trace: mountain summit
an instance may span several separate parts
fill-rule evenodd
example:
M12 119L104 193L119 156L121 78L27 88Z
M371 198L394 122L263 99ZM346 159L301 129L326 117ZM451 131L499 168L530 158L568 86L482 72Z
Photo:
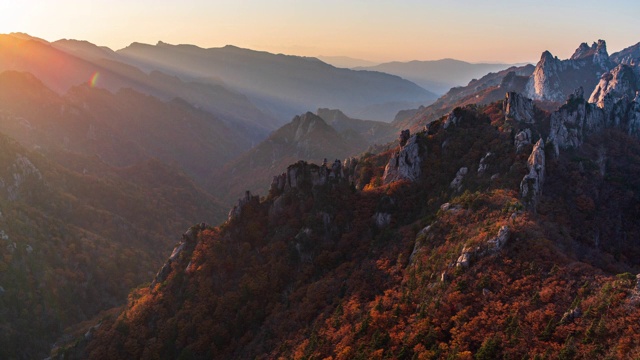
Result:
M535 100L561 102L577 88L590 89L594 88L602 74L612 68L613 64L608 55L605 41L600 40L590 47L585 43L581 44L570 59L560 60L547 51L543 53L526 87L526 95Z

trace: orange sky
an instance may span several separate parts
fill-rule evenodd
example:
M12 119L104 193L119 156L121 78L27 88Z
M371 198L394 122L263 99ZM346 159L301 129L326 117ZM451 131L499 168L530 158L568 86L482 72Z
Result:
M24 32L52 41L62 38L75 38L118 49L135 42L155 43L159 40L170 43L190 43L205 47L220 47L228 44L260 50L310 56L325 55L341 55L376 61L434 60L448 57L475 62L485 61L504 62L536 62L542 51L547 50L562 58L568 57L581 42L592 42L601 38L607 40L609 51L613 52L640 41L636 18L640 13L640 1L563 1L559 6L557 1L498 1L494 0L476 1L465 0L435 1L402 0L394 1L280 0L156 1L144 0L129 1L115 0L64 0L52 1L22 0L3 2L0 6L0 33Z

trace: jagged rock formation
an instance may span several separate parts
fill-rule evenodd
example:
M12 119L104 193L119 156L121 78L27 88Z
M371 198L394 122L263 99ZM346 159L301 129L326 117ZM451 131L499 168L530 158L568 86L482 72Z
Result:
M496 237L486 241L490 251L495 252L501 250L507 242L511 234L509 227L505 225L500 228L498 233Z
M584 101L582 89L579 89L575 94L571 96L563 106L551 115L550 122L550 135L549 140L553 143L556 155L558 154L560 148L577 147L582 144L586 135L604 127L605 123L605 112L593 105L591 105Z
M524 203L534 210L539 200L542 193L542 187L544 182L545 170L545 161L544 142L541 138L535 145L530 156L529 156L527 164L529 172L523 179L520 185L520 194Z
M539 100L561 102L572 92L579 87L590 89L596 85L599 76L613 67L613 63L609 59L606 48L606 44L602 39L588 48L586 43L581 44L569 60L561 60L554 56L548 51L544 52L526 86L525 95L534 100Z
M386 184L399 180L405 180L414 181L418 180L421 174L421 166L422 162L420 140L419 135L415 134L409 138L404 146L401 146L400 150L393 155L386 166L383 177L383 182Z
M410 137L410 131L409 129L405 129L400 132L399 139L398 138L400 146L403 147L405 146Z
M531 144L532 138L532 134L530 129L526 128L527 129L522 130L515 135L514 140L514 145L516 148L516 153L520 153L524 148L527 145Z
M493 155L491 152L487 152L480 161L477 172L478 176L480 176L484 175L484 174L488 168L489 164L487 162L489 158Z
M455 266L466 268L470 266L471 262L480 257L487 255L493 254L501 250L506 244L511 234L509 227L505 225L506 226L501 226L496 236L486 241L486 243L474 246L465 245L456 261Z
M610 58L612 61L618 64L625 64L630 66L634 68L636 72L640 72L640 43L638 43L611 55Z
M468 168L466 167L461 167L456 174L455 178L451 181L450 186L450 188L456 190L454 191L460 192L462 188L462 182L464 178L468 172Z
M522 122L530 124L534 122L534 116L533 101L518 93L514 92L507 92L506 97L504 101L505 116L508 120L510 118L518 122Z
M284 172L287 166L301 160L320 164L324 158L332 159L341 159L358 154L366 149L370 145L350 128L344 131L353 135L349 140L324 121L324 119L310 112L292 118L291 122L272 133L268 138L231 162L219 171L220 176L211 179L211 186L228 204L233 204L238 196L242 195L245 190L250 190L254 193L265 194L269 189L273 174L278 174ZM322 111L318 112L326 113L331 111Z
M590 103L586 102L581 88L571 95L565 104L552 114L550 120L550 134L549 139L554 145L555 154L559 154L559 149L570 147L574 148L580 146L586 137L602 129L616 127L630 135L637 136L640 125L640 109L637 92L638 80L629 67L621 65L602 76L599 84L590 97Z
M598 84L592 93L588 101L590 103L594 103L600 108L610 108L614 102L625 97L629 100L634 99L638 88L637 78L632 68L627 65L620 64L610 71L603 74Z
M181 253L191 251L196 247L199 232L206 229L207 225L204 223L195 225L190 228L182 235L182 239L175 247L172 252L172 253L165 263L158 272L155 277L150 286L151 289L154 289L155 285L164 281L170 273L172 264L179 259Z
M351 170L358 162L354 159L348 159L344 161L349 164L343 170L342 162L336 159L329 169L327 162L321 165L311 164L304 161L300 161L288 167L286 172L274 177L271 186L270 195L279 195L287 190L296 189L304 191L333 182L337 182L346 181Z
M444 121L443 126L444 129L448 129L449 127L453 125L457 125L460 120L461 120L459 116L457 114L456 109L453 109L447 116Z
M242 208L247 204L252 202L257 204L259 201L259 196L255 195L256 196L252 195L250 191L246 191L244 197L238 200L238 204L233 207L230 211L228 215L228 220L229 222L239 218L242 214Z

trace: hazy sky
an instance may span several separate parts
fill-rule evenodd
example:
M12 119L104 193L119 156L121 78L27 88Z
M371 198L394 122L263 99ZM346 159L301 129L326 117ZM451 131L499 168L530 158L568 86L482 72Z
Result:
M610 53L640 42L640 0L599 1L443 0L435 1L393 0L321 0L189 0L177 1L155 0L46 0L0 0L0 33L23 32L52 41L63 38L82 39L117 50L135 41L154 44L159 40L172 44L189 43L205 47L220 47L228 44L260 50L310 56L325 55L342 55L376 61L434 60L449 57L470 61L535 62L545 49L562 58L569 57L579 43L605 39Z

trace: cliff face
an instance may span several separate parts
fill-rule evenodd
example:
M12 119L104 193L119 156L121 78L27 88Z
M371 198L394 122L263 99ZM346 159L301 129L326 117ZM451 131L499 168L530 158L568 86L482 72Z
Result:
M594 103L600 108L611 108L614 102L625 98L629 101L634 99L639 88L638 79L630 66L621 64L610 71L603 74L598 84L591 94L588 103Z
M421 169L423 160L421 154L424 150L421 149L420 143L421 141L417 134L414 135L405 140L400 149L400 150L393 154L385 168L383 179L384 183L387 184L394 181L403 180L415 181L419 179L421 174Z
M518 122L530 123L534 123L534 115L533 102L531 99L527 98L519 93L513 92L507 92L506 97L503 104L506 117Z
M535 210L536 207L540 200L545 177L545 160L544 143L541 138L534 146L527 162L527 167L529 172L523 179L520 185L520 195L526 205Z
M586 43L581 44L570 59L560 60L547 51L544 52L527 84L525 92L526 96L535 100L562 102L577 88L592 89L596 85L599 77L615 65L609 58L606 48L606 44L602 39L590 47Z

